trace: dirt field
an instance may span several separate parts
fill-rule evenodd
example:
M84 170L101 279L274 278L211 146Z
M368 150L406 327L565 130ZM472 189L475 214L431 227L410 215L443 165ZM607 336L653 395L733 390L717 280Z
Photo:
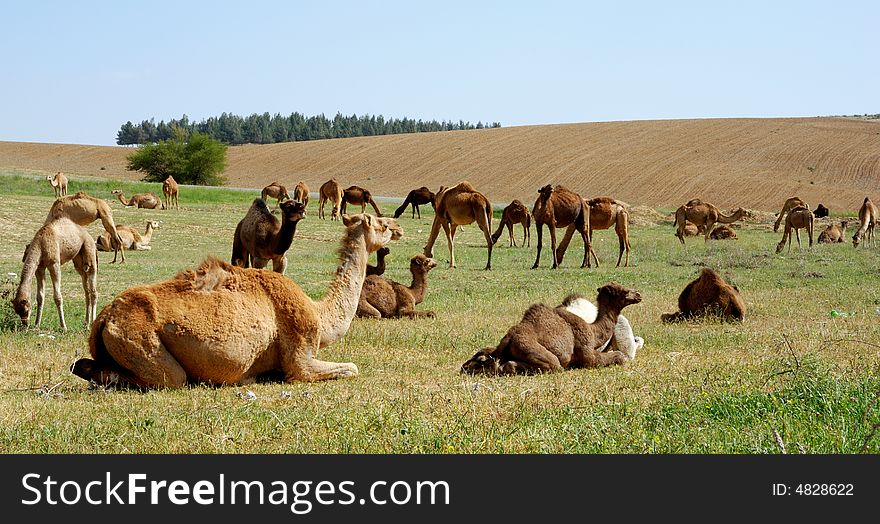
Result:
M259 188L276 179L291 186L304 179L314 191L331 176L346 186L357 183L384 197L403 197L410 189L424 185L434 188L467 179L485 192L494 203L503 204L514 198L533 203L537 188L547 183L561 183L589 197L608 194L636 206L675 207L695 196L727 208L738 206L776 212L785 198L796 194L814 205L821 202L836 212L854 211L866 195L876 195L880 189L880 122L839 118L793 118L789 119L726 119L647 121L530 126L455 132L430 133L230 147L227 173L230 186ZM138 180L139 174L125 171L125 159L132 148L0 142L0 168L32 169Z

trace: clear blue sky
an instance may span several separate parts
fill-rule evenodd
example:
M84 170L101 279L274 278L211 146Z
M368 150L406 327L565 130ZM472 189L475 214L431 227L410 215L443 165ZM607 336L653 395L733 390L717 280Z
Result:
M196 121L225 112L246 115L253 113L370 114L440 120L499 121L504 126L574 122L679 118L807 116L880 112L880 2L707 1L599 2L360 1L344 2L192 1L112 2L31 0L3 3L0 37L3 76L0 82L0 140L111 145L122 122L187 116Z

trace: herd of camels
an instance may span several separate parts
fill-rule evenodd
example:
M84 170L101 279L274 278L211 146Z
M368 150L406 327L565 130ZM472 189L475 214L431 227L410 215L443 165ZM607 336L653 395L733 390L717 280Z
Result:
M165 281L128 288L97 313L97 250L113 251L125 260L125 250L150 249L150 239L160 222L148 220L144 234L114 222L109 202L80 192L67 195L68 179L61 173L46 177L57 195L42 226L25 249L20 283L11 304L25 326L29 324L31 285L37 279L35 326L41 325L46 269L49 273L62 329L66 329L60 286L60 267L70 260L81 277L85 294L90 358L78 359L70 368L75 375L103 386L146 388L177 388L189 383L244 384L280 370L286 381L317 381L358 375L357 365L318 360L318 351L343 337L355 318L436 318L436 312L416 310L428 291L428 272L437 266L432 250L442 228L447 239L450 269L455 267L454 241L458 227L476 223L485 237L488 254L485 269L491 269L492 248L507 227L510 247L516 247L513 225L523 225L523 246L529 246L532 221L537 229L537 251L533 269L539 267L544 225L548 228L553 269L559 267L575 231L585 244L581 268L600 263L592 248L592 231L614 228L619 240L618 265L629 266L629 205L609 197L587 199L560 185L541 186L531 211L517 199L503 209L499 226L492 232L493 207L487 197L467 181L432 192L426 187L411 190L392 218L383 216L370 191L356 185L345 189L333 178L319 187L318 214L324 220L324 203L331 205L330 218L344 225L335 277L323 299L314 301L284 274L298 222L305 218L310 188L301 181L291 194L277 181L264 188L234 229L230 263L209 256L202 264ZM639 292L612 282L599 288L595 304L583 295L571 294L558 305L532 304L496 346L482 349L460 367L466 373L519 374L616 365L633 360L645 341L636 335L621 310L642 300ZM660 317L667 323L709 315L728 320L743 320L747 310L739 290L707 267L678 296L678 311ZM383 277L389 243L404 235L398 219L409 205L420 218L419 205L433 206L435 215L424 251L410 258L411 286ZM694 198L675 211L675 237L737 238L727 225L751 215L744 208L725 215L714 205ZM821 203L814 212L798 197L787 199L773 228L785 227L777 253L805 228L813 245L813 217L829 215ZM120 191L112 191L123 205L148 209L179 207L179 185L170 176L163 184L164 202L146 192L126 199ZM858 213L859 226L852 238L853 246L872 245L878 208L866 197ZM829 226L819 235L819 242L843 242L847 221ZM96 241L83 227L100 219L105 230ZM267 204L268 198L275 199L280 221ZM361 213L346 214L347 205L361 206ZM377 266L367 263L372 252L377 252ZM566 230L557 242L557 227ZM272 261L272 271L259 271ZM377 214L364 213L369 204Z

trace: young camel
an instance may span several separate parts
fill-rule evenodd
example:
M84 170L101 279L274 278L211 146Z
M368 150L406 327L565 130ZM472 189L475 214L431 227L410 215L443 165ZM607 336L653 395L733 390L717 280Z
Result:
M410 191L401 206L397 208L394 214L394 218L399 218L405 210L407 206L412 205L412 218L415 219L417 214L419 219L421 219L419 205L431 204L433 207L435 200L435 194L429 190L429 188L424 186Z
M809 207L804 200L798 197L790 197L785 201L782 209L778 215L773 229L774 232L778 232L779 227L782 223L786 214L792 210L797 207Z
M866 245L870 243L873 247L874 241L874 231L876 223L878 219L878 207L866 196L858 213L858 217L861 225L852 238L854 248L858 247L864 237Z
M813 242L813 224L814 218L812 213L807 206L798 206L788 211L785 222L785 227L783 237L776 248L776 254L780 253L784 247L787 240L789 253L791 248L791 233L793 228L800 249L799 229L806 229L809 237L809 247L812 248Z
M231 261L233 265L246 268L251 266L262 270L271 259L274 272L284 273L287 266L286 253L292 243L298 223L305 215L305 204L294 200L286 200L280 204L282 218L280 222L269 210L264 199L255 199L244 218L238 223L234 235Z
M123 247L130 250L151 250L150 242L154 231L159 228L160 224L158 221L147 221L145 232L141 234L133 228L120 224L117 225L117 231L122 239ZM116 252L116 244L109 233L103 232L96 240L96 247L98 251L103 251L107 252L112 251ZM116 256L110 263L116 263Z
M173 176L168 176L163 182L164 208L169 210L173 202L175 209L179 209L179 186Z
M361 187L353 185L343 191L340 213L346 214L347 204L357 205L361 205L362 209L361 212L363 213L367 204L370 204L376 212L376 216L382 217L382 214L380 210L369 191Z
M727 224L735 222L745 217L750 217L751 213L742 208L738 208L732 215L723 215L718 208L712 204L703 202L698 199L694 199L677 209L675 215L676 236L684 246L684 229L687 221L692 222L695 226L704 228L704 241L708 241L710 234L716 223Z
M435 197L435 216L424 253L428 258L433 258L433 248L442 226L446 235L450 257L449 268L455 268L454 243L456 232L458 227L476 222L478 226L483 233L487 244L488 256L485 270L490 270L493 244L491 236L492 208L491 204L485 195L477 190L467 181L462 181L454 186L447 188L441 187Z
M105 201L88 195L84 192L77 193L56 199L51 207L45 223L63 217L68 218L80 226L87 226L97 220L101 220L104 229L116 239L118 247L117 252L121 252L121 261L125 262L124 248L116 227L109 204ZM116 258L116 252L113 257Z
M714 240L726 240L728 239L737 240L737 232L730 227L726 225L721 225L714 228L710 234L710 238Z
M492 236L493 245L497 242L506 226L509 236L509 246L516 247L516 244L513 232L513 226L517 224L522 224L523 228L523 239L522 244L526 247L530 247L530 238L531 214L526 206L520 201L516 199L504 208L498 228Z
M112 194L116 195L119 201L126 207L131 207L149 209L154 209L161 208L161 200L151 193L140 193L132 195L132 197L126 201L123 192L120 190L113 190Z
M687 220L685 226L683 230L683 236L696 236L700 235L704 233L704 226L699 227Z
M67 326L65 321L61 288L61 266L72 260L76 271L80 274L85 295L86 307L85 325L88 327L95 318L97 301L97 251L94 241L85 228L65 217L61 217L44 224L37 232L24 252L21 279L12 304L23 325L27 326L31 310L30 297L32 279L36 277L37 282L35 327L39 328L42 318L45 290L45 272L47 268L52 280L54 299L58 312L61 329L67 331Z
M377 256L377 266L367 264L366 276L374 275L381 275L385 272L386 268L386 257L390 254L390 249L386 247L383 247L376 252Z
M261 192L261 199L265 201L269 198L273 198L276 199L276 209L282 201L291 199L286 186L280 184L276 181L264 187Z
M593 323L589 323L579 314L569 309L572 302L581 297L568 297L563 305L553 307L543 304L534 304L527 309L519 323L510 328L496 348L483 348L463 365L461 371L466 373L507 374L524 374L540 372L553 372L574 368L594 368L626 363L630 358L628 354L618 350L604 352L600 351L614 335L620 313L626 306L638 303L642 300L638 292L615 283L610 283L597 289L598 315Z
M626 257L624 266L628 268L628 262L630 251L630 243L628 237L628 213L625 206L620 202L608 197L598 197L585 202L589 209L589 235L592 240L593 231L609 229L613 225L619 241L619 255L616 267L619 267L625 251ZM598 268L599 261L594 251L590 250Z
M68 188L68 178L60 171L55 174L56 175L47 174L47 180L54 189L55 197L56 199L60 196L66 196Z
M724 320L743 320L746 312L746 306L740 295L738 288L728 283L716 272L709 268L703 268L698 278L688 284L678 298L678 311L672 314L661 314L661 319L665 324L698 317L715 315Z
M302 202L306 207L309 200L309 187L304 181L300 181L295 187L294 190L293 199Z
M341 203L343 198L343 191L340 184L334 179L331 179L320 186L319 193L319 211L318 209L319 218L325 219L324 208L324 204L329 201L332 209L331 220L339 220Z
M842 220L839 225L837 224L832 224L826 227L818 236L817 243L843 243L849 222L848 220Z
M554 259L552 269L558 268L562 261L566 250L575 230L581 234L584 244L584 257L581 267L590 267L590 253L592 249L589 231L589 212L582 198L576 193L560 185L555 188L549 184L541 188L533 208L532 214L535 221L537 233L537 254L532 269L538 269L542 247L543 226L547 225L551 239L551 252ZM567 227L565 235L557 250L556 235L556 228Z
M435 260L420 254L411 258L410 269L412 276L412 283L409 287L386 278L374 275L366 277L360 297L357 312L357 317L374 318L397 318L404 317L414 318L425 317L434 318L435 314L431 311L416 311L414 307L423 301L427 290L427 273L438 265Z
M93 324L89 338L90 358L79 359L70 369L76 376L103 385L133 386L143 388L178 388L190 383L241 384L252 382L260 375L281 371L285 381L315 381L356 376L359 370L354 363L336 363L317 360L319 351L343 337L355 316L365 273L368 255L399 236L399 227L393 219L355 215L342 217L346 227L339 252L341 260L335 278L323 300L314 301L293 281L278 273L236 267L211 257L196 268L182 272L170 280L131 288L121 293L103 309Z

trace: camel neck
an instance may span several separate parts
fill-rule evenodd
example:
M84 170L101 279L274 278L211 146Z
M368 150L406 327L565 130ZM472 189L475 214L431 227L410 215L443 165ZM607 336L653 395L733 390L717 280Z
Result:
M368 253L362 230L358 227L348 231L340 249L340 264L337 269L335 279L331 284L327 294L317 305L321 326L321 337L320 346L324 347L335 342L346 333L356 313L362 286L366 276L366 269Z
M275 246L272 251L277 255L284 255L290 247L295 234L298 221L288 219L284 218L278 233L275 237Z
M593 324L594 328L600 335L597 339L604 341L610 339L614 333L614 329L622 308L607 303L599 302L598 308L597 317Z
M126 201L122 193L117 193L117 195L116 195L120 202L125 206L129 206L130 199L129 201Z
M16 299L29 298L31 290L32 281L40 264L41 255L40 250L37 244L38 240L34 239L28 246L23 259L23 265L18 288L16 292Z
M423 301L427 288L427 281L426 274L422 271L413 272L413 277L412 284L409 289L410 289L417 305Z

